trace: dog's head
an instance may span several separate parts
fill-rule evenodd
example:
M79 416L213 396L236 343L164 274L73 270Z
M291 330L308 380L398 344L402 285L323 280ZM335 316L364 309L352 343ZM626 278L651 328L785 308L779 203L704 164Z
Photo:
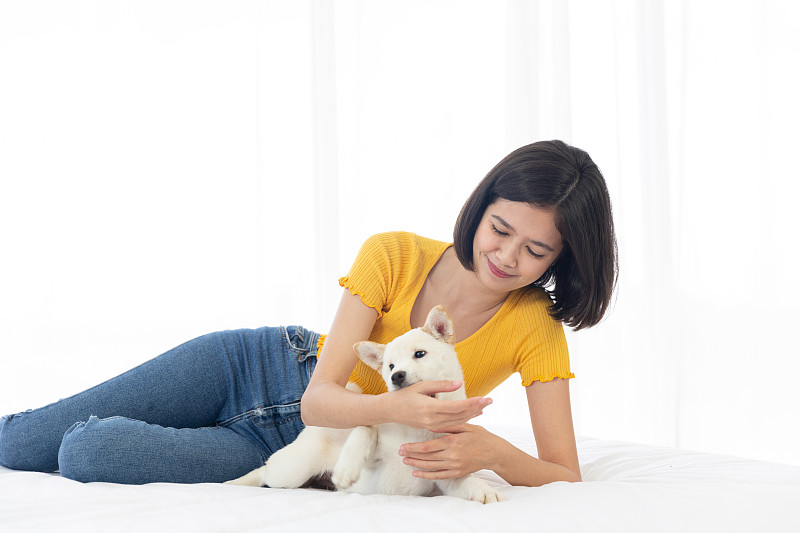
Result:
M452 321L443 306L436 306L428 314L425 325L405 333L385 345L367 341L356 343L354 349L360 359L369 366L381 373L389 391L397 390L424 380L459 380L463 382L463 374L456 354L454 330Z

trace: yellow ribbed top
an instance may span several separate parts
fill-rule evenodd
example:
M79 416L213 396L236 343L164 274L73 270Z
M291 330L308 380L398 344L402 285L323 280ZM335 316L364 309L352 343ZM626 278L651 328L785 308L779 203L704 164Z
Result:
M524 387L536 381L549 381L555 378L572 378L566 341L562 324L548 315L549 297L542 289L526 287L512 292L495 315L474 334L455 345L464 373L467 397L485 396L514 372L520 373ZM392 232L372 236L363 245L347 276L340 278L339 284L360 297L364 303L378 311L378 317L369 339L379 343L386 343L411 329L410 320L411 310L428 274L450 244L405 232ZM365 393L375 394L386 392L386 386L378 373L359 360L350 379L359 385ZM324 335L319 344L320 349L324 341Z

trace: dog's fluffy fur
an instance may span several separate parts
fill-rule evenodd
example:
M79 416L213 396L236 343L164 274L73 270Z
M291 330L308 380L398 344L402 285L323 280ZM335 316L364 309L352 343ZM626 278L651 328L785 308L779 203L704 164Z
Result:
M272 455L264 466L228 483L242 485L293 488L304 486L311 480L329 475L336 489L354 492L413 495L445 494L485 503L503 500L501 494L479 478L471 476L433 481L412 476L413 467L404 464L398 453L401 444L424 441L440 436L432 432L395 423L388 423L375 426L361 426L351 429L339 429L310 426L305 428L294 442ZM423 327L409 331L385 345L367 341L358 343L353 347L359 358L382 374L390 392L424 380L460 380L463 385L456 391L436 394L437 398L444 400L458 400L466 398L463 383L463 375L454 347L455 341L452 322L443 307L437 306L431 310ZM350 382L348 388L355 391L358 387Z

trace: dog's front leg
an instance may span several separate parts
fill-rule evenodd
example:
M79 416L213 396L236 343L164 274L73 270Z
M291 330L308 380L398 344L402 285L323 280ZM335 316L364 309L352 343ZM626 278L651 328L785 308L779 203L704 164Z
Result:
M358 426L352 430L345 443L333 470L331 479L337 489L344 490L350 487L358 480L367 461L373 454L377 445L378 435L377 428L370 426Z

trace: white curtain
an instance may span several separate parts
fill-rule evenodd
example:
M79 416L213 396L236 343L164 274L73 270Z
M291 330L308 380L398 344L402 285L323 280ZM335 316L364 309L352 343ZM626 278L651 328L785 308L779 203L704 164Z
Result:
M0 412L14 412L60 398L118 373L192 337L217 329L296 323L325 332L341 292L337 284L365 237L379 231L401 229L448 241L461 203L492 165L512 149L536 140L559 138L588 150L606 175L614 205L621 257L621 278L612 313L597 329L568 335L574 373L573 406L578 434L730 453L798 464L796 410L800 397L793 379L800 369L794 331L798 319L798 173L794 164L800 88L796 65L800 9L792 0L688 1L324 1L145 1L19 2L0 0L0 354L2 358ZM502 422L528 424L523 392L514 376L494 396L491 417Z

